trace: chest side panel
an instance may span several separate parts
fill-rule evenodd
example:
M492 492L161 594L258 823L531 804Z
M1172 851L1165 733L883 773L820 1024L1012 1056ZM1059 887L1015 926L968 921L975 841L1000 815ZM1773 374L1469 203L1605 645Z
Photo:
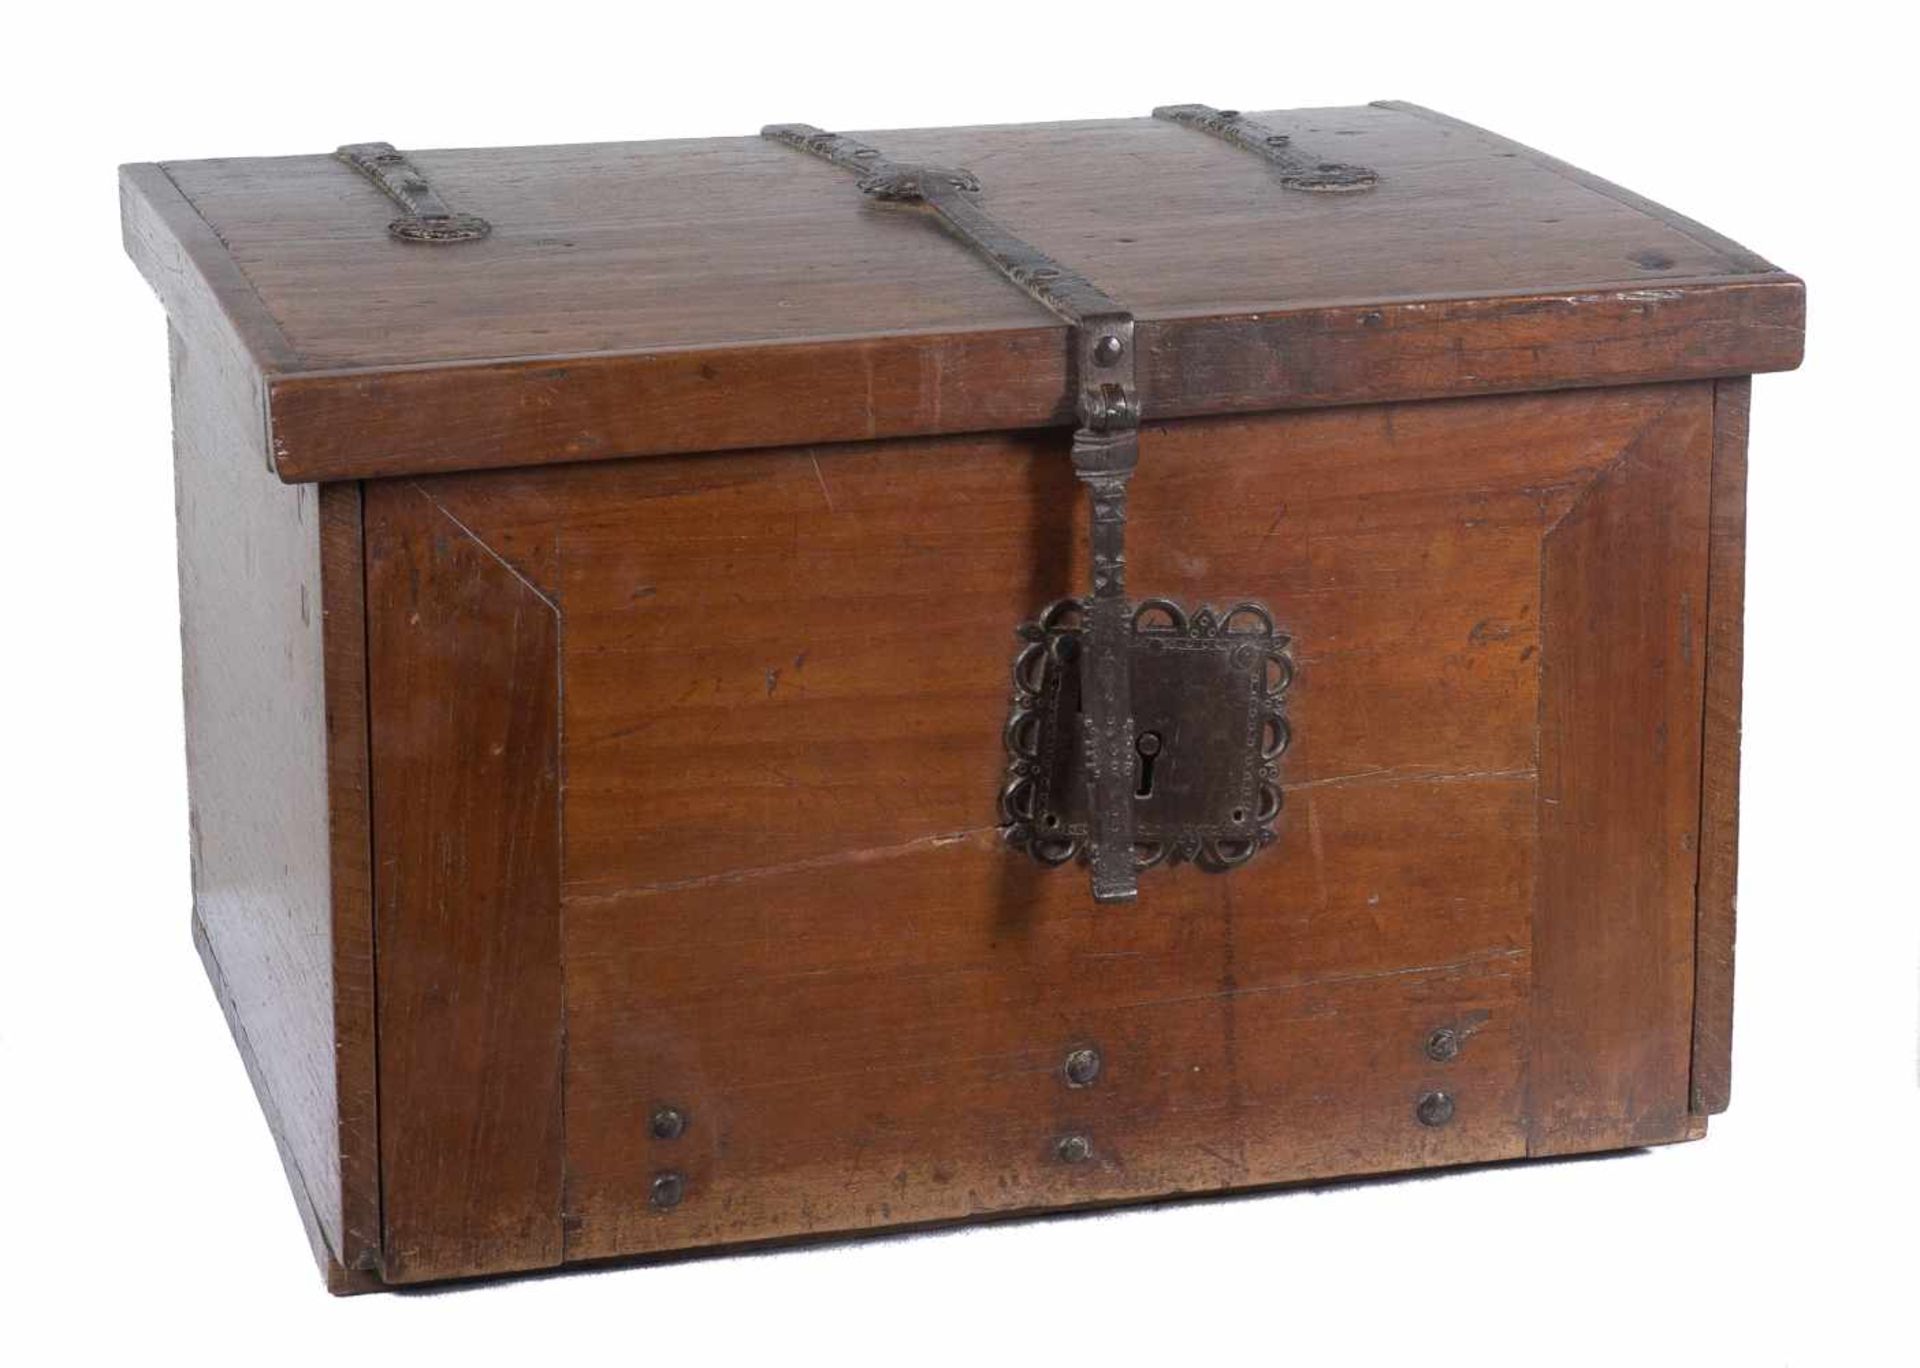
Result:
M1233 874L1152 870L1135 905L1095 909L1079 871L1045 871L1003 849L995 825L1015 624L1085 583L1083 510L1059 438L1029 434L678 458L370 486L370 525L388 502L412 501L467 545L452 551L395 519L396 584L450 575L498 589L500 626L443 634L445 679L517 678L513 659L557 657L560 836L553 907L522 899L527 915L552 917L563 985L540 1009L562 1014L563 1258L586 1258L1676 1138L1686 1111L1700 697L1710 386L1663 386L1187 422L1148 428L1131 501L1130 582L1136 595L1272 605L1298 661L1278 844ZM498 1065L444 1048L435 1098L496 1097ZM382 875L434 859L429 833L404 828L380 850ZM534 594L552 634L522 653L508 629ZM390 1038L396 990L382 924L382 1054L410 1047ZM1073 1087L1064 1065L1079 1048L1099 1052L1098 1077ZM1455 1102L1446 1125L1421 1124L1421 1098L1441 1091ZM1452 1058L1428 1053L1443 1028L1461 1043ZM440 867L448 908L468 876ZM662 1107L680 1113L678 1134L655 1134Z
M356 486L287 487L265 468L257 380L216 332L171 332L186 748L190 784L194 935L275 1136L324 1275L336 1289L360 1285L376 1261L379 1240L366 791L366 755L359 501Z

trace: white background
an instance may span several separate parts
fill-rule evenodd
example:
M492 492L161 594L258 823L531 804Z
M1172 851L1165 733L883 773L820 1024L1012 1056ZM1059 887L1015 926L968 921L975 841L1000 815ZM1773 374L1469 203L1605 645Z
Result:
M9 20L5 102L5 581L0 994L0 1358L29 1365L182 1352L207 1363L644 1361L655 1362L1378 1362L1915 1363L1920 1092L1917 1085L1914 672L1916 498L1912 33L1905 7L1639 4L1018 4L571 7L475 4L38 6ZM1625 1157L1348 1186L745 1258L528 1280L448 1293L332 1300L321 1292L273 1147L191 946L165 342L161 311L119 249L114 168L121 161L320 151L370 137L424 147L750 133L769 120L864 128L1137 115L1162 101L1267 108L1379 99L1424 102L1558 155L1724 230L1810 282L1807 366L1755 382L1747 628L1746 733L1734 1105L1705 1143Z

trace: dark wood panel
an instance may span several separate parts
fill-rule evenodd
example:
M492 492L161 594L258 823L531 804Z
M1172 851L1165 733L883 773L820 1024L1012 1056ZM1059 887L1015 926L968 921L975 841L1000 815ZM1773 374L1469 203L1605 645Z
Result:
M1733 973L1736 914L1747 476L1747 431L1751 384L1742 378L1715 387L1706 650L1692 1078L1692 1110L1702 1115L1724 1111L1729 1104L1733 1013Z
M944 334L478 364L467 366L292 375L271 381L275 466L290 481L549 464L634 456L1070 424L1065 328L1043 326L966 336ZM1156 418L1660 381L1784 369L1799 364L1805 297L1799 282L1775 274L1726 283L1375 305L1357 304L1142 324L1138 330L1146 411Z
M1295 635L1299 669L1280 846L1231 878L1157 870L1136 906L1093 910L1077 874L1040 872L999 849L993 814L1013 622L1083 578L1084 514L1059 439L1036 434L842 446L447 477L421 482L441 509L553 603L565 622L568 1259L1516 1155L1528 1147L1527 1060L1535 928L1543 551L1641 447L1690 441L1674 412L1704 409L1704 388L1662 386L1152 425L1133 492L1133 586L1194 601L1265 597ZM1060 1060L1079 1042L1098 1043L1109 1069L1094 1089L1064 1088ZM1454 1093L1457 1121L1431 1130L1413 1117L1423 1091ZM1076 1127L1094 1137L1095 1162L1062 1166L1049 1146ZM664 1103L692 1118L680 1140L651 1139L648 1118ZM681 1173L688 1197L670 1213L649 1205L653 1179ZM1445 1024L1468 1039L1458 1060L1428 1059L1425 1038ZM1599 618L1624 652L1642 647L1626 624Z
M352 493L283 485L267 469L258 376L213 319L200 320L201 345L171 333L185 705L196 938L286 1163L291 1184L330 1286L350 1287L372 1263L377 1241L377 1186L373 1175L372 1016L364 811L358 808L365 747L361 689L357 509Z
M325 656L329 842L331 859L333 1003L342 1206L340 1248L343 1260L358 1272L379 1268L381 1241L375 985L363 528L361 488L355 483L321 485L317 490L321 565L320 608Z
M1074 880L1007 865L991 834L622 900L569 903L571 1257L582 1258L1361 1172L1518 1156L1525 1147L1521 1100L1528 848L1509 839L1512 814L1531 809L1530 779L1315 793L1314 827L1241 882L1173 874L1133 908L1092 911ZM1445 1087L1461 1099L1458 1125L1429 1131L1413 1115L1423 1090ZM1067 1050L1089 1043L1104 1063L1095 1087L1068 1089L1060 1073ZM671 1214L650 1209L650 1182L669 1170L688 1179L688 1199ZM1445 1024L1469 1037L1461 1060L1440 1065L1423 1054L1428 1034ZM690 1128L678 1141L650 1139L648 1117L663 1102L686 1110ZM1090 1135L1097 1157L1085 1167L1059 1164L1050 1146L1072 1132ZM1376 850L1431 841L1436 856L1417 870ZM1383 953L1385 927L1409 933Z
M1695 894L1700 816L1701 713L1704 691L1713 386L1685 387L1583 494L1546 538L1543 572L1538 900L1533 927L1534 988L1529 1089L1529 1153L1549 1154L1668 1141L1687 1135L1694 978Z
M989 1016L976 1011L985 1053L873 1065L853 1073L809 1073L750 1090L719 1080L688 1036L631 1035L622 1062L640 1069L632 1098L600 1099L575 1115L630 1137L622 1147L599 1141L582 1154L573 1175L571 1256L589 1258L1226 1190L1251 1185L1517 1157L1524 1147L1520 1081L1525 958L1442 966L1404 976L1268 986L1246 994L1230 986L1103 1010ZM1444 1067L1425 1058L1423 1043L1437 1024L1457 1022L1474 1034L1461 1058ZM1413 1116L1424 1090L1449 1087L1465 1099L1453 1125L1430 1130ZM688 1106L688 1131L675 1142L649 1139L646 1118L656 1097ZM1061 1067L1067 1050L1093 1042L1104 1064L1092 1087L1068 1088ZM647 1199L652 1178L666 1171L685 1176L687 1197L674 1211L655 1211ZM1090 915L1054 929L1098 956L1111 934ZM1093 1152L1085 1163L1062 1163L1055 1146L1068 1135L1086 1136ZM841 995L826 1029L855 1032L856 1001ZM965 997L955 994L941 1024L964 1029ZM1216 976L1223 960L1195 951Z
M405 1282L552 1265L560 1260L562 995L559 912L560 620L553 604L414 485L387 483L366 491L366 533L378 957L380 1133L384 1198L384 1275Z
M274 460L288 480L353 478L1061 424L1069 420L1066 328L915 212L864 201L844 172L758 138L428 153L414 157L451 199L490 215L496 230L486 241L424 251L386 240L387 203L348 168L325 156L181 163L126 171L130 248L166 296L180 295L179 269L203 273L192 288L233 317L270 380ZM1087 275L1139 314L1143 400L1159 418L1747 374L1797 365L1804 323L1802 285L1727 239L1596 178L1426 110L1375 107L1266 114L1273 125L1379 169L1379 186L1360 196L1287 192L1260 160L1194 132L1149 119L865 134L895 156L969 165L986 180L985 204L1013 231ZM169 231L210 240L213 227L227 246L173 260ZM180 223L179 185L205 218Z
M424 252L386 239L392 205L349 169L326 155L171 163L165 168L221 236L308 369L395 366L940 332L981 332L1051 323L1051 315L913 212L861 199L847 173L785 147L750 137L673 142L412 152L413 159L451 203L489 217L495 231L486 241ZM1241 315L1306 305L1488 296L1743 276L1770 269L1743 250L1678 229L1671 220L1542 164L1500 139L1397 109L1368 107L1261 113L1273 127L1379 171L1378 188L1361 195L1323 196L1285 191L1263 161L1185 128L1146 118L1025 126L891 130L858 134L897 160L969 166L983 181L982 203L1015 233L1074 266L1146 319Z
M718 821L752 827L755 863L773 865L972 828L1004 762L979 725L1004 707L1013 624L1084 580L1084 509L1059 439L1002 436L931 444L879 444L429 481L435 497L530 577L563 535L567 574L542 587L569 615L569 800L603 802L610 821L569 821L567 882L570 893L616 892L634 883L706 877L737 864L736 852L708 834ZM1154 427L1146 437L1130 551L1136 585L1194 600L1263 597L1284 609L1301 642L1302 699L1365 692L1368 708L1336 708L1301 737L1292 762L1305 780L1348 776L1332 758L1359 753L1354 772L1411 772L1437 732L1472 772L1531 767L1537 530L1646 420L1654 391L1615 390L1574 397L1457 403ZM673 820L646 824L612 817L665 802ZM1542 435L1535 451L1507 436L1513 427ZM814 822L811 803L832 805L834 824Z

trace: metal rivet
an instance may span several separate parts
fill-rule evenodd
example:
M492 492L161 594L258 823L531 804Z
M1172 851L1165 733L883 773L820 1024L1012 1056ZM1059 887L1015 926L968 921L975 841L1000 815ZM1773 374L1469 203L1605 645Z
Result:
M1461 1042L1458 1032L1448 1026L1433 1030L1426 1041L1425 1052L1430 1059L1439 1062L1445 1062L1453 1059L1459 1054Z
M650 1120L650 1131L654 1138L661 1140L673 1140L678 1138L684 1133L686 1126L686 1114L681 1110L673 1106L661 1105L652 1112Z
M1056 1154L1061 1161L1072 1164L1085 1162L1092 1157L1092 1148L1090 1139L1085 1134L1072 1134L1061 1138L1056 1144Z
M1098 1076L1102 1061L1098 1051L1089 1046L1071 1050L1064 1061L1064 1074L1069 1087L1080 1088L1091 1085Z
M1118 336L1108 334L1100 337L1096 342L1093 349L1094 359L1102 365L1112 365L1120 359L1124 352L1124 344Z
M685 1179L679 1172L668 1171L656 1175L652 1181L650 1191L650 1203L656 1210L668 1210L678 1206L685 1195Z
M1446 1125L1455 1115L1455 1103L1451 1095L1443 1090L1425 1093L1420 1099L1416 1108L1416 1117L1421 1124L1430 1127Z

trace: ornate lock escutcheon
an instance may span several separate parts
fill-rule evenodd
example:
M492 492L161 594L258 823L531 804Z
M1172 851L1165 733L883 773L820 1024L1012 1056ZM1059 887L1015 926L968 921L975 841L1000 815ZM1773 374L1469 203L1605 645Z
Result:
M1233 869L1273 840L1281 801L1277 764L1291 737L1284 707L1294 672L1288 641L1263 605L1245 602L1220 613L1204 606L1190 615L1168 599L1147 599L1135 606L1124 641L1131 683L1132 732L1127 779L1137 869L1186 860L1212 870ZM1024 644L1013 667L1014 700L1004 735L1011 762L1000 805L1008 841L1044 864L1059 865L1087 857L1093 831L1088 770L1102 752L1088 743L1081 667L1087 632L1085 600L1066 598L1018 630Z

